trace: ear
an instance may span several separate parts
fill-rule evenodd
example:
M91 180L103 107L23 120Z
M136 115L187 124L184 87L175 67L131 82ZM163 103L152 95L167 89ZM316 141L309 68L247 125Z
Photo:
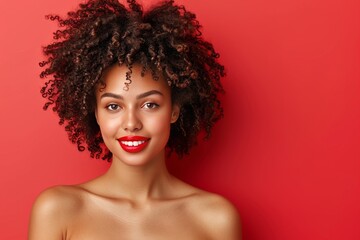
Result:
M177 104L173 104L172 109L171 119L171 123L175 123L179 117L180 111L180 106Z

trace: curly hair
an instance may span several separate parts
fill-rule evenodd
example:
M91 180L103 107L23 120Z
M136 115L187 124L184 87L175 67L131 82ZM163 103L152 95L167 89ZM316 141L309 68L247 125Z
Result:
M225 74L223 65L218 62L219 54L214 50L213 45L202 38L201 27L194 14L186 10L184 6L175 5L173 0L163 2L144 12L142 6L134 0L127 0L128 7L115 0L90 0L84 4L80 4L78 9L67 13L67 17L63 18L58 15L46 15L47 19L58 22L59 28L54 34L52 43L42 48L46 59L38 64L43 68L40 78L51 78L46 80L41 90L42 96L48 100L44 106L45 110L51 107L58 115L60 119L59 124L64 125L71 142L77 145L79 151L89 150L91 157L100 158L110 161L113 154L105 148L94 113L96 104L95 91L97 84L104 84L102 76L109 67L115 64L125 64L129 70L125 90L131 83L131 68L134 63L140 63L143 68L143 72L149 70L156 81L158 78L157 73L161 74L171 88L172 101L178 103L181 107L181 111L178 121L172 125L167 147L171 152L175 151L179 155L188 154L190 149L197 141L197 136L200 132L205 131L205 138L209 138L213 124L223 116L223 110L218 96L223 90L220 80Z

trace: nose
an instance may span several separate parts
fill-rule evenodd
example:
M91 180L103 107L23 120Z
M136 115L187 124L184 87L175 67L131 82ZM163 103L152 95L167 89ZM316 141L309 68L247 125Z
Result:
M123 123L123 128L125 131L134 132L135 132L141 129L142 128L142 124L140 119L137 115L136 111L132 109L127 109L124 114Z

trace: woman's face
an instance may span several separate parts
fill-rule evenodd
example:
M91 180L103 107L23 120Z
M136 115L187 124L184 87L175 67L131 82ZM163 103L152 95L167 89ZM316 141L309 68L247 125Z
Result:
M129 86L129 90L124 90L128 68L124 66L113 65L104 76L106 85L104 89L100 85L96 91L96 118L101 130L102 137L107 147L113 154L113 161L120 160L128 165L143 165L164 157L164 149L167 143L170 133L170 125L177 120L179 113L179 107L171 104L171 94L170 89L163 78L155 81L148 70L142 78L141 73L142 66L138 65L133 65L131 77L132 82Z

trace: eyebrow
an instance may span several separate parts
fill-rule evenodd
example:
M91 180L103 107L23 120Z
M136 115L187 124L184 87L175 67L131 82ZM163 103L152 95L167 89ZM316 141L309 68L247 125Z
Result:
M142 93L136 96L136 99L139 99L144 98L151 95L159 95L163 96L163 93L159 92L161 91L154 90L150 90L150 91ZM122 100L124 99L122 95L117 94L113 93L105 93L103 94L102 94L100 98L109 97L117 99L121 99Z

